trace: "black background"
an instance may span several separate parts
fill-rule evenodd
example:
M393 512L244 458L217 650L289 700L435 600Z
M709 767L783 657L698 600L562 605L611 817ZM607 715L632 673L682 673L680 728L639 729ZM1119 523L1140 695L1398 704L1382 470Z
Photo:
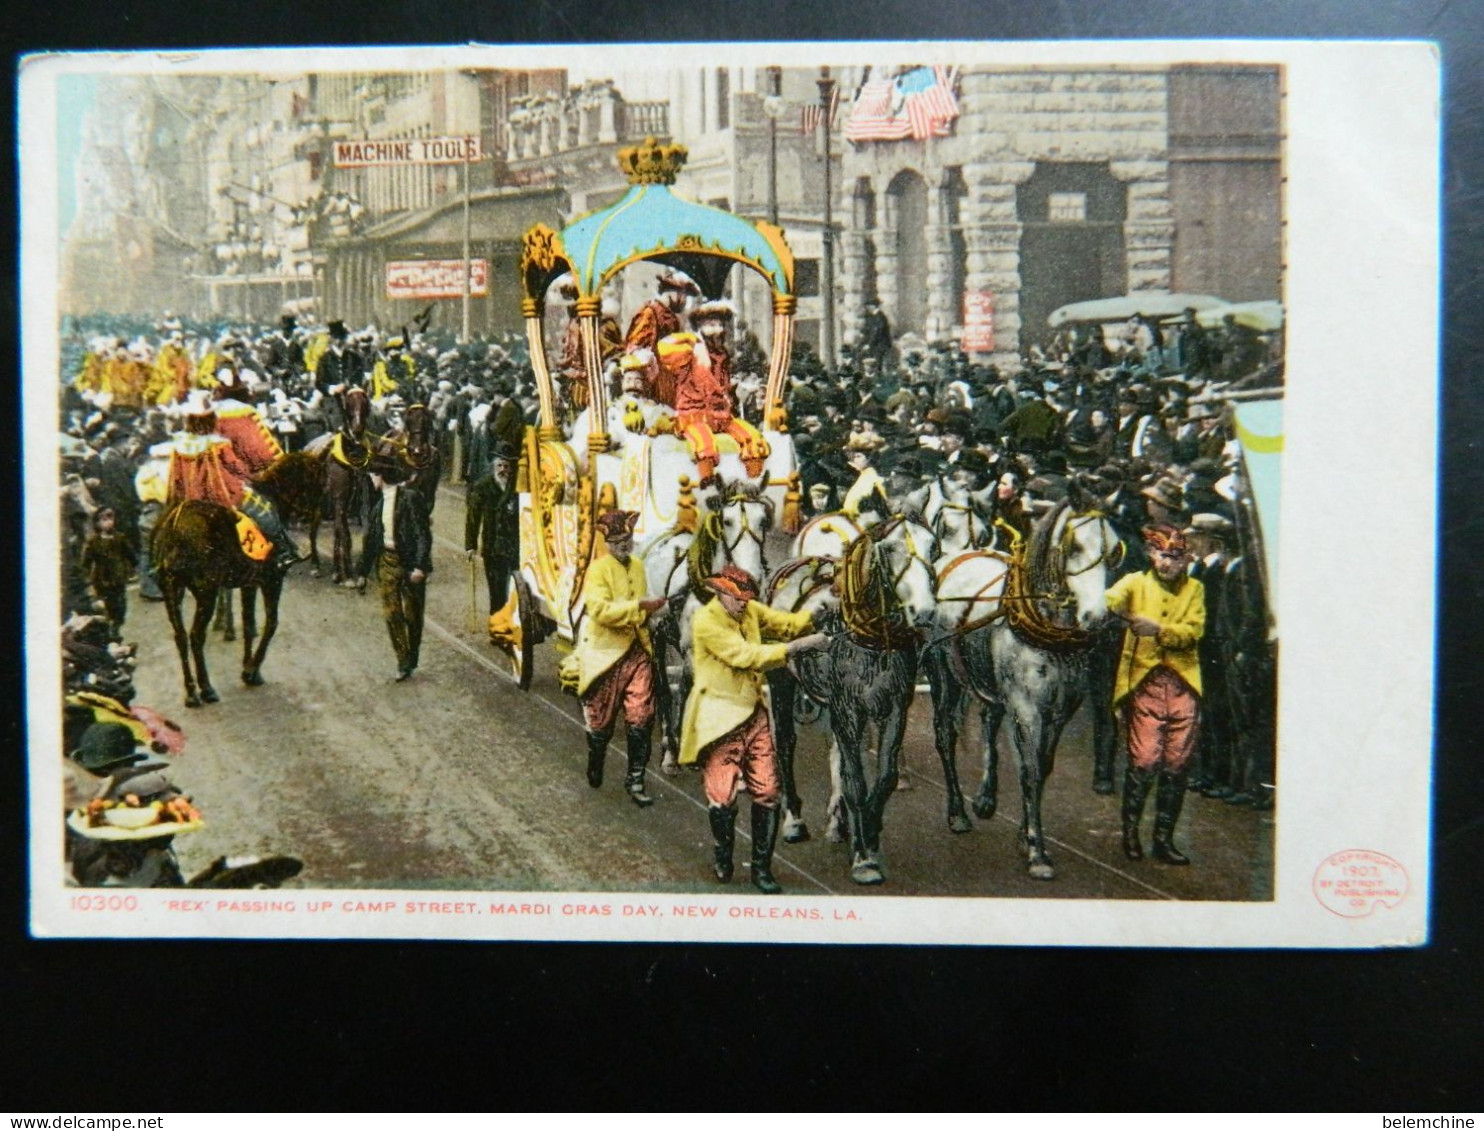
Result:
M1479 569L1484 530L1478 503L1481 179L1484 12L1477 0L1288 3L1092 0L1013 4L890 2L574 3L168 2L11 3L1 17L12 58L36 50L338 44L579 43L661 40L1307 37L1439 39L1445 65L1443 447L1432 946L1417 951L1370 953L591 945L33 942L26 934L23 701L14 678L0 748L4 856L0 860L0 1106L39 1111L511 1108L753 1109L768 1112L936 1107L1009 1109L1478 1111L1481 1105L1480 904L1484 801L1476 735ZM19 374L14 229L4 247L10 374ZM19 673L22 590L17 577L7 588L0 639ZM1371 481L1343 485L1375 500L1376 539L1387 539L1390 469L1378 466ZM7 549L18 540L19 472L16 446L0 463L9 492ZM14 380L3 380L0 419L18 421ZM1388 616L1385 576L1377 576L1372 616ZM1392 324L1375 311L1384 333L1415 336L1423 327ZM697 63L722 64L726 56L699 44ZM55 628L40 624L36 640L49 647ZM13 114L4 141L14 155Z

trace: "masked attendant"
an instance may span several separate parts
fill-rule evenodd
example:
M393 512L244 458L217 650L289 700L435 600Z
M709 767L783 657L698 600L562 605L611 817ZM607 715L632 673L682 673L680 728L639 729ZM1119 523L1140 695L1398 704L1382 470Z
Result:
M578 696L582 701L588 734L587 780L594 789L602 785L605 755L621 708L627 727L627 771L625 786L630 798L642 808L654 803L645 790L645 776L651 748L655 672L646 624L650 616L665 605L664 596L648 598L644 565L632 556L634 528L639 512L611 510L599 516L597 523L609 552L592 563L586 575L584 618L575 654Z
M737 790L744 781L752 802L752 884L768 895L783 890L770 872L781 790L764 689L766 671L783 666L791 654L827 645L825 635L801 635L813 627L810 613L781 613L759 602L756 582L744 571L730 564L705 583L716 597L696 613L692 624L694 683L685 708L679 761L684 764L700 763L714 843L714 873L722 884L732 879Z
M1185 534L1171 525L1146 526L1143 540L1153 568L1121 578L1107 593L1107 608L1127 622L1114 688L1114 705L1122 709L1127 734L1128 762L1124 783L1122 822L1124 851L1130 860L1143 859L1138 827L1148 792L1157 778L1155 830L1152 853L1156 859L1172 865L1187 865L1191 861L1174 846L1173 836L1185 795L1187 769L1197 745L1202 691L1199 646L1205 631L1206 610L1203 583L1187 575L1188 555Z

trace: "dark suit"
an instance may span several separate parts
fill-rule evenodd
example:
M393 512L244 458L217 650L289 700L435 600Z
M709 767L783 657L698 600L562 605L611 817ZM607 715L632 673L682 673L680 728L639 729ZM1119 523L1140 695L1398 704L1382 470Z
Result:
M508 597L509 576L518 564L520 548L519 513L519 496L512 481L508 487L501 487L492 474L482 478L470 489L466 505L466 551L481 550L488 584L491 616L504 605Z
M361 578L377 577L385 618L400 670L406 673L418 666L424 614L425 578L432 573L432 536L427 508L420 495L405 484L394 489L392 547L387 549L383 516L384 495L374 497L369 508L359 571ZM410 573L421 569L424 582L412 582Z

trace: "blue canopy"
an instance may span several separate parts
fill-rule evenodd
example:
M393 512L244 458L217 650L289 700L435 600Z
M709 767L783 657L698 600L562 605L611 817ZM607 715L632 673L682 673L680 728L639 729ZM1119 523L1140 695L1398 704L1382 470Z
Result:
M613 274L633 261L659 259L675 262L695 256L713 256L743 262L764 274L777 294L792 294L793 259L780 229L766 224L755 225L724 210L683 200L663 184L634 184L618 203L578 219L559 234L562 252L571 265L581 294L594 295Z

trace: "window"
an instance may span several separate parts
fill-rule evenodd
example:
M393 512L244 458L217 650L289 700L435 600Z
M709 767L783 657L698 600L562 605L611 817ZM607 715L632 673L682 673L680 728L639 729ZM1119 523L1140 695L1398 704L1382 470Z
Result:
M1052 222L1085 222L1087 217L1086 194L1078 192L1053 192L1048 194L1048 220Z
M808 259L800 258L795 261L795 293L800 297L813 297L820 295L820 260L812 258Z
M719 129L725 129L729 127L730 108L730 73L728 67L718 67L717 72L717 125Z

